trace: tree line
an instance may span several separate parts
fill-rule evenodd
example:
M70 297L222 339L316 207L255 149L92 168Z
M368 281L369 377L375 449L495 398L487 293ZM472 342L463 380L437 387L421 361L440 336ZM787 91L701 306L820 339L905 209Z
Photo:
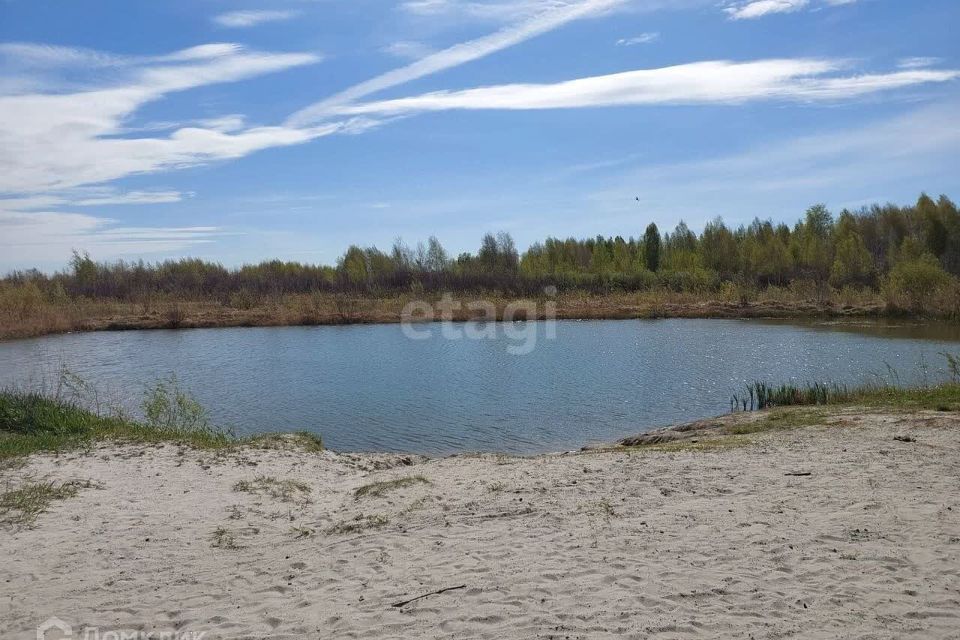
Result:
M96 262L84 253L75 252L68 268L49 276L34 270L10 272L2 281L5 286L30 285L49 298L88 297L135 301L157 295L190 298L277 295L316 292L379 294L415 291L476 292L494 290L510 295L536 295L550 284L564 291L604 292L645 290L658 287L681 292L710 293L729 283L755 288L786 287L801 282L817 291L850 288L877 290L898 287L919 306L918 296L929 296L960 277L960 212L946 195L935 201L924 193L913 206L875 205L834 215L823 205L811 206L793 226L760 219L732 229L719 218L708 223L699 235L682 222L664 234L652 222L637 237L548 238L520 253L509 233L485 234L477 252L450 256L435 236L412 247L398 239L388 252L374 247L350 246L335 265L315 265L275 260L234 268L193 258L157 262Z

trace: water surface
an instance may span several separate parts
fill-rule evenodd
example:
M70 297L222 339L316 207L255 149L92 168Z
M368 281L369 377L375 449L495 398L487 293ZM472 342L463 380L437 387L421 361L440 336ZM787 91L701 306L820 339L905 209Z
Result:
M471 327L486 339L446 339L439 325L422 328L427 337L414 341L397 325L130 331L60 335L0 344L0 385L29 385L52 379L61 364L95 385L104 397L119 397L134 407L147 384L172 373L208 408L216 424L231 426L238 434L306 429L321 434L329 448L360 451L405 451L438 454L468 451L540 452L570 449L673 423L706 417L728 411L730 395L748 381L763 380L774 382L826 380L858 384L894 367L904 384L943 377L941 351L960 353L960 329L947 325L833 324L797 324L751 321L674 319L670 320L559 322L550 341L544 323ZM532 344L529 354L515 356L519 346Z

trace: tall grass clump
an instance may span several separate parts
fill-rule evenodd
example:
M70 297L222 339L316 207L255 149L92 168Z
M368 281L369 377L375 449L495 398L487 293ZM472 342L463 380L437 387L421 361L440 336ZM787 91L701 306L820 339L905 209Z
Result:
M235 441L230 432L211 425L203 408L193 397L179 387L175 378L162 380L145 391L142 406L144 420L136 420L127 416L119 409L106 410L99 401L93 402L88 399L98 395L79 394L76 389L90 389L90 385L78 385L76 376L65 371L55 388L50 392L28 391L11 389L0 391L0 460L41 452L59 451L88 446L98 440L122 440L142 442L176 441L204 448L221 448Z
M13 389L0 390L0 463L38 452L54 452L87 447L98 441L106 440L145 443L175 442L197 448L220 450L241 446L268 447L291 446L306 452L323 451L321 435L306 432L262 434L238 439L232 431L212 424L208 413L196 398L181 387L176 377L171 375L145 388L140 407L141 418L134 418L119 406L106 403L94 386L63 368L57 383L41 391Z
M941 352L946 361L949 379L938 383L931 383L928 376L927 366L923 358L918 366L922 375L922 384L911 387L904 386L898 373L887 364L887 375L874 374L875 381L857 386L849 386L839 383L814 382L800 385L791 384L773 385L762 381L754 382L732 396L730 401L731 411L753 411L779 407L851 404L909 409L960 410L960 356Z
M803 385L784 384L777 386L758 381L746 386L742 392L735 393L731 399L731 410L736 411L750 411L767 409L773 407L805 405L803 406L834 404L842 402L850 398L851 394L847 386L839 383L824 383L816 382Z
M174 435L197 436L213 439L227 439L231 434L227 431L211 425L208 413L195 397L181 388L174 374L167 378L158 381L146 389L141 406L145 421L145 426L155 431Z

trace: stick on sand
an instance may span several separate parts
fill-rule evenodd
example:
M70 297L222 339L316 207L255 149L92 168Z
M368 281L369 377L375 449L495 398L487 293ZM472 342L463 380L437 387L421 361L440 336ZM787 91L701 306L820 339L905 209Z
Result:
M418 600L433 595L435 595L454 590L464 589L467 585L456 586L448 587L424 594L411 599L393 604L392 607L399 608Z

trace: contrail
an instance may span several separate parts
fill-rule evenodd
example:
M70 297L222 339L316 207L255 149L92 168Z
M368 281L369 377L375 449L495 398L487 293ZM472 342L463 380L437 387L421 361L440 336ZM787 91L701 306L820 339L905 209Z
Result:
M404 67L393 70L353 86L340 93L311 105L291 115L286 122L286 126L301 127L314 123L330 115L331 108L416 79L481 58L560 27L572 21L607 11L630 0L581 0L576 2L569 2L543 12L523 22L506 27L496 32L449 48L427 56Z

